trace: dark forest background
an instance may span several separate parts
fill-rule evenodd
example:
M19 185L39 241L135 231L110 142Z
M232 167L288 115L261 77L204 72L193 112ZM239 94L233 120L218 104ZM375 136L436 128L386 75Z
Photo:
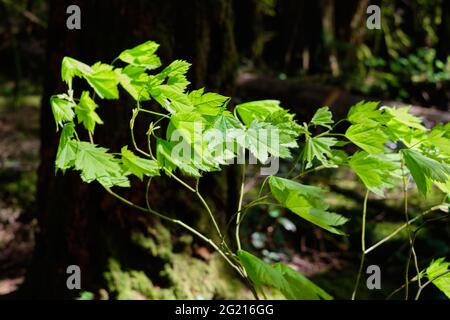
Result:
M374 100L393 105L412 105L412 112L422 117L427 125L450 121L450 1L436 0L371 1L367 0L195 0L191 1L159 0L146 1L98 0L0 0L0 297L145 299L250 298L251 293L207 246L177 228L129 209L113 199L95 184L83 184L76 174L55 175L53 164L58 140L49 103L50 95L66 90L60 76L60 63L65 55L90 64L100 60L111 61L123 50L152 39L161 45L158 52L164 64L176 59L184 59L194 64L189 75L192 88L204 87L232 97L232 103L261 99L280 99L283 105L296 113L299 122L308 121L318 107L328 105L338 120L358 100ZM287 262L338 298L349 298L358 266L360 207L364 190L347 171L326 171L312 175L310 182L328 186L328 196L335 210L352 217L346 238L333 237L279 210L263 208L253 210L243 231L246 247L266 260ZM189 194L179 191L171 181L163 180L152 191L155 201L168 212L186 220L208 234L210 227L202 211ZM231 168L218 175L206 176L203 187L209 201L215 205L219 221L225 224L236 209L237 181L235 169ZM362 290L363 298L378 298L400 286L403 280L397 276L408 253L404 244L405 234L399 234L397 239L369 259L386 271L383 292ZM123 102L106 102L100 112L105 122L96 135L99 143L115 149L129 138L127 119L132 109ZM402 215L396 192L385 201L375 198L369 200L369 220L379 222L368 232L372 240L380 239L401 223ZM431 224L419 238L418 247L424 257L449 256L450 228ZM66 266L78 264L82 270L82 292L66 289ZM73 3L81 8L81 30L68 30L66 8ZM366 28L368 5L378 5L381 9L381 30ZM426 203L417 194L410 204L419 212L434 202L433 198ZM248 189L261 183L258 177L250 177ZM430 298L442 297L434 288L424 294ZM143 195L133 192L129 197L139 202Z

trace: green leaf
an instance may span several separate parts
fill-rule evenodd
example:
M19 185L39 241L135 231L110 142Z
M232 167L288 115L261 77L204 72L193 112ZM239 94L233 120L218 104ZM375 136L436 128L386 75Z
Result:
M352 125L346 130L345 136L353 143L362 149L372 154L381 153L384 151L384 145L388 140L387 136L382 129L381 125L374 123L361 123L359 124Z
M285 281L281 273L265 262L253 255L243 250L239 250L237 253L239 258L245 269L250 279L256 288L262 293L262 285L266 285L277 288L281 288L286 285Z
M245 132L241 123L227 110L222 110L218 116L216 116L212 124L208 127L205 135L204 136L211 154L216 160L218 162L222 164L226 164L228 160L234 159L239 150L237 140L245 141ZM209 135L210 131L213 133L211 137ZM214 129L215 131L211 130L209 129ZM244 137L243 139L239 137Z
M75 112L78 119L78 123L83 123L83 125L90 133L94 132L96 124L103 124L103 122L95 111L98 106L89 96L89 92L83 91L81 95L79 103L75 107Z
M68 57L64 57L62 61L61 70L61 76L62 80L68 84L70 88L71 86L73 77L78 76L78 77L82 77L83 75L92 73L92 68L87 65L75 59Z
M287 110L283 109L272 113L265 118L264 122L268 123L276 127L285 134L291 136L291 139L296 140L299 135L306 133L306 129L302 126L297 123L294 119L295 114L290 114Z
M240 104L236 106L236 110L239 116L242 120L245 125L248 126L255 120L263 121L271 114L278 111L283 110L279 105L281 101L275 100L261 100L259 101L254 101Z
M440 290L450 299L450 273L443 274L448 271L450 266L450 262L445 261L443 257L432 262L426 270L426 275L429 280L433 280L432 283Z
M421 124L423 120L409 113L410 107L395 108L383 107L380 109L383 110L392 117L387 123L387 127L396 122L412 128L424 131L427 129Z
M150 160L139 157L135 155L132 151L128 150L127 145L121 148L122 161L125 169L138 177L142 181L144 175L150 177L155 176L159 176L160 167L158 162L154 160Z
M186 78L186 74L191 64L183 60L175 60L161 72L161 77L168 77L167 85L174 87L180 91L184 91L190 83Z
M346 223L348 219L336 213L326 211L328 206L324 201L325 198L323 190L317 187L304 185L287 179L271 176L269 179L269 183L272 194L280 204L298 215L304 219L330 232L341 235L345 233L335 228Z
M151 94L154 99L164 108L170 112L174 114L178 112L188 112L193 110L194 108L191 101L186 94L180 91L175 87L167 85L162 85L151 89Z
M328 137L314 137L312 138L307 138L303 152L303 156L302 157L305 162L306 160L306 169L310 168L313 164L313 160L316 159L324 165L329 166L333 165L329 162L327 158L333 157L331 147L335 145L338 141L334 138Z
M93 72L89 74L83 75L89 84L102 99L118 99L119 95L117 86L119 82L119 78L117 73L112 70L112 66L101 64L97 64L92 66Z
M129 65L122 70L121 68L116 68L115 71L118 77L119 82L124 89L132 96L134 100L139 101L145 101L150 100L150 96L147 90L146 85L148 81L148 76L145 72L144 68Z
M64 171L69 168L73 167L75 162L76 157L77 147L76 143L72 139L75 132L75 125L71 122L66 124L65 124L61 132L55 163L56 169L60 169Z
M365 101L360 101L355 105L351 107L349 111L347 116L349 121L354 124L361 123L368 123L370 119L370 121L380 122L384 122L388 117L384 116L382 111L378 109L379 102Z
M432 182L434 181L442 183L446 183L450 177L450 169L449 165L439 162L426 156L415 150L409 149L401 150L405 163L409 170L419 190L425 197L430 190Z
M284 264L280 263L276 263L273 267L281 273L287 285L283 288L281 288L281 291L286 298L292 300L331 300L334 298L326 292L311 281L300 273L296 271Z
M127 49L120 54L118 58L119 59L134 66L144 67L149 70L155 69L161 66L161 62L158 56L154 54L157 50L160 45L152 41L148 41L131 49Z
M169 172L171 172L177 168L178 168L185 173L191 176L200 177L201 175L198 169L187 157L174 151L176 143L168 141L161 139L157 139L156 153L157 161L159 162L160 166L164 168Z
M175 60L165 68L164 69L161 73L163 75L170 78L171 77L182 75L185 75L189 69L191 65L191 64L183 60Z
M369 190L383 197L383 188L391 185L392 175L394 171L399 169L399 163L389 158L385 155L372 155L364 151L362 151L354 154L349 161L349 165Z
M238 119L235 118L232 113L227 110L222 110L222 112L216 117L212 126L220 131L224 134L226 135L230 130L237 129L242 129L242 126Z
M317 126L319 125L331 129L330 123L331 125L334 121L332 119L332 114L329 110L329 106L324 106L326 107L319 108L314 115L311 121L311 123Z
M279 129L269 123L254 120L249 127L241 137L237 137L236 142L244 148L248 149L260 162L264 163L268 160L269 156L284 158L291 158L290 148L298 147L295 140L295 132L293 137L287 132Z
M432 148L437 148L436 152L441 155L444 155L447 159L447 163L450 158L450 122L445 125L440 124L434 127L426 138L423 144L429 148L434 147Z
M95 145L87 142L82 142L76 141L77 152L75 166L76 170L80 170L82 180L88 183L96 180L106 187L118 186L129 187L129 181L120 165L120 162L111 154L107 153L107 149Z
M190 92L188 96L197 112L203 115L213 116L217 116L221 111L225 103L230 98L214 93L204 93L204 88Z
M75 103L69 100L67 95L59 95L50 97L50 102L53 114L56 124L62 126L63 122L68 122L72 121L75 115L73 109L75 107Z
M272 266L255 256L243 250L239 250L237 254L250 279L258 291L264 294L262 286L265 285L279 290L287 299L294 300L307 300L332 299L332 297L304 276L291 268L281 263L278 263Z
M175 114L170 117L170 123L167 132L167 137L170 141L174 130L178 130L177 134L182 136L185 140L191 144L201 140L204 127L205 127L204 120L198 113L192 112L180 112Z

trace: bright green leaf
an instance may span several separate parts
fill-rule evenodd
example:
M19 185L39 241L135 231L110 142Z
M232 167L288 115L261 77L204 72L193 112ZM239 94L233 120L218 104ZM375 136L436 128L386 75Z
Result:
M443 257L432 262L426 270L426 275L429 280L433 280L432 283L440 290L450 299L450 273L445 273L449 271L450 263L446 261Z
M64 171L69 168L73 167L76 158L77 146L75 142L71 140L75 132L75 125L71 122L66 124L65 124L61 132L55 163L56 169L60 169Z
M271 114L278 111L283 110L279 105L281 103L277 100L261 100L259 101L254 101L241 104L236 106L236 110L239 116L242 120L244 124L248 126L255 120L263 121Z
M433 181L444 183L446 183L450 177L450 169L449 165L439 162L426 156L415 150L409 149L403 149L402 152L405 163L409 170L420 192L421 192L425 197L430 190L432 182Z
M387 186L391 185L392 175L393 171L399 169L399 165L398 161L396 162L384 155L373 155L363 151L354 154L348 162L353 171L354 171L368 189L373 192L383 197L383 188Z
M134 100L139 101L146 101L150 99L150 96L147 90L148 75L145 72L144 68L129 65L123 69L119 68L114 70L118 77L119 82L124 89L132 96Z
M175 87L167 85L162 85L151 89L151 95L161 106L167 110L172 113L183 112L188 112L193 110L194 108L191 101L186 94L180 91Z
M100 98L105 99L118 99L119 95L117 86L119 82L119 78L117 73L107 67L105 69L105 65L97 65L95 69L93 65L93 71L92 73L84 75L85 78L91 87L93 88Z
M76 170L80 170L82 180L89 183L95 180L99 181L103 186L108 187L116 185L118 186L129 187L129 181L124 172L118 160L111 154L107 153L107 149L95 145L87 142L82 142L76 141L77 153L75 163Z
M159 176L160 167L158 162L154 160L145 159L137 156L125 146L121 148L122 161L125 169L138 177L142 181L144 175L150 177L155 176Z
M203 89L195 90L190 92L188 96L197 112L203 115L216 116L220 113L225 103L229 98L215 93L203 93Z
M64 122L68 122L72 121L75 115L73 109L75 107L75 103L69 101L67 95L60 95L56 96L52 96L50 99L50 102L54 118L56 123L60 125Z
M326 107L319 108L314 115L311 121L311 123L317 126L321 126L326 127L331 129L330 123L331 125L334 121L332 119L332 114L329 110L329 106L324 106Z
M378 109L379 102L365 101L360 101L355 105L351 107L348 113L348 119L351 123L355 124L360 123L367 123L371 121L382 122L386 121L387 118L382 111Z
M327 159L333 157L331 147L335 145L338 141L334 138L328 137L314 137L312 138L307 138L303 152L303 156L302 157L305 162L306 160L306 169L310 168L313 164L313 160L316 159L324 165L329 166L333 164Z
M127 49L120 54L118 58L119 59L134 66L144 67L149 70L155 69L161 66L161 62L158 56L154 54L157 50L160 45L152 41L148 41L131 49Z
M381 125L374 123L362 123L358 124L352 125L346 131L345 135L351 142L355 144L362 149L372 154L381 153L384 151L384 145L388 140L387 136L382 129Z
M103 122L95 111L98 106L89 96L89 92L83 91L81 95L79 103L76 105L75 110L78 119L78 123L83 123L83 125L90 133L94 132L96 124L103 124Z
M71 86L73 77L78 76L78 77L82 77L84 75L92 73L92 68L87 65L75 59L68 57L64 57L62 61L61 70L61 76L62 80L68 84L70 88Z

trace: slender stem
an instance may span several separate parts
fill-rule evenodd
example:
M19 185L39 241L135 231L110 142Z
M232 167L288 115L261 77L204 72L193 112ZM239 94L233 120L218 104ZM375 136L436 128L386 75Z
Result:
M345 137L346 139L346 135L345 134L337 133L327 133L328 136L336 136ZM321 136L320 134L319 136Z
M367 254L369 253L378 247L392 238L409 225L406 223L399 227L390 234L367 249L365 252ZM437 205L422 213L412 219L409 220L409 224L410 224L419 219L427 215L432 212L436 211L437 210L442 210L442 205Z
M392 292L386 297L386 300L388 300L394 295L400 291L405 288L405 284L403 284L403 285L396 289ZM413 278L408 281L409 284L414 282L417 281L416 277Z
M321 165L304 171L303 171L297 175L293 178L291 179L295 180L307 174L315 171L319 171L328 167Z
M169 118L171 117L166 114L160 113L153 111L141 108L139 108L139 112L140 111L151 114L156 115L157 115L164 118L168 118L171 119Z
M149 205L148 195L149 187L151 182L150 178L147 185L146 196L146 202L148 207L146 208L140 206L135 204L127 199L124 198L113 191L109 188L105 187L105 190L112 195L126 204L134 208L144 212L148 212L153 214L163 219L179 225L186 229L200 238L211 245L227 262L230 266L234 268L241 276L245 278L245 276L242 272L240 268L233 263L226 255L212 240L208 238L192 227L188 225L182 221L177 219L173 219L152 209Z
M291 174L295 169L302 158L304 150L302 150L297 157L292 166L288 172L285 176L285 178L289 178L289 177ZM302 168L303 170L303 165Z
M236 228L235 233L237 248L239 250L241 250L241 245L239 232L241 220L241 212L243 200L245 183L245 164L242 164L241 186L240 190L240 194L239 198L237 215L236 222Z
M125 198L124 198L113 191L109 188L108 187L104 187L107 192L121 201L130 206L133 208L137 209L144 212L152 212L148 210L148 209L135 204L127 199ZM154 213L159 216L160 214L158 213Z
M361 242L362 252L360 264L356 282L355 285L352 295L352 300L355 300L357 291L359 286L361 276L364 264L365 258L365 233L366 225L367 205L369 193L369 190L366 190L363 206L362 223Z
M203 205L206 209L209 215L218 234L222 241L224 240L223 236L221 232L217 222L210 208L205 200L202 196L199 191L199 178L197 178L196 181L195 193L202 203Z
M132 142L135 149L135 150L139 152L147 157L151 157L152 156L148 153L142 150L138 147L135 139L134 130L134 126L135 120L138 114L141 109L138 108L133 110L132 118L130 120L130 129Z
M232 216L227 223L227 227L226 230L228 230L231 223L236 217L239 212L243 212L252 207L261 204L274 205L278 205L278 204L261 201L269 197L266 194L265 196L258 198L245 205L241 208L241 210L235 212Z
M407 185L407 181L406 174L404 170L404 162L403 157L401 161L401 166L403 186L404 209L404 213L406 222L410 247L410 251L407 262L405 270L405 300L408 300L409 294L409 270L411 258L411 254L414 256L414 260L416 271L419 270L416 252L415 253L412 237L408 212L408 202ZM419 285L420 287L420 277L418 277Z
M336 127L341 123L347 121L347 118L343 118L345 119L342 119L338 121L332 126L332 130Z
M178 182L192 192L196 193L196 190L190 186L174 174L168 170L169 169L164 168L165 171L168 176L175 179Z
M271 176L267 176L263 181L263 183L262 183L258 193L258 197L260 197L264 187L267 182L267 181L270 177Z
M91 144L94 144L93 136L91 132L89 131L88 130L89 139Z
M425 283L424 284L419 286L419 291L418 289L417 293L415 297L415 300L418 300L420 296L423 289L431 283L437 279L445 275L450 273L450 270L446 270L446 271L442 273L437 276L436 276L429 280Z

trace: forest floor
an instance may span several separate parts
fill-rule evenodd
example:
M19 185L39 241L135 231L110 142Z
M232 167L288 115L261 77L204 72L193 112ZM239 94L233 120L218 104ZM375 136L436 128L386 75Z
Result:
M21 106L13 108L3 100L0 104L0 295L8 294L16 290L22 282L32 255L34 246L34 233L36 228L35 211L35 198L37 169L39 161L39 96L25 98Z

